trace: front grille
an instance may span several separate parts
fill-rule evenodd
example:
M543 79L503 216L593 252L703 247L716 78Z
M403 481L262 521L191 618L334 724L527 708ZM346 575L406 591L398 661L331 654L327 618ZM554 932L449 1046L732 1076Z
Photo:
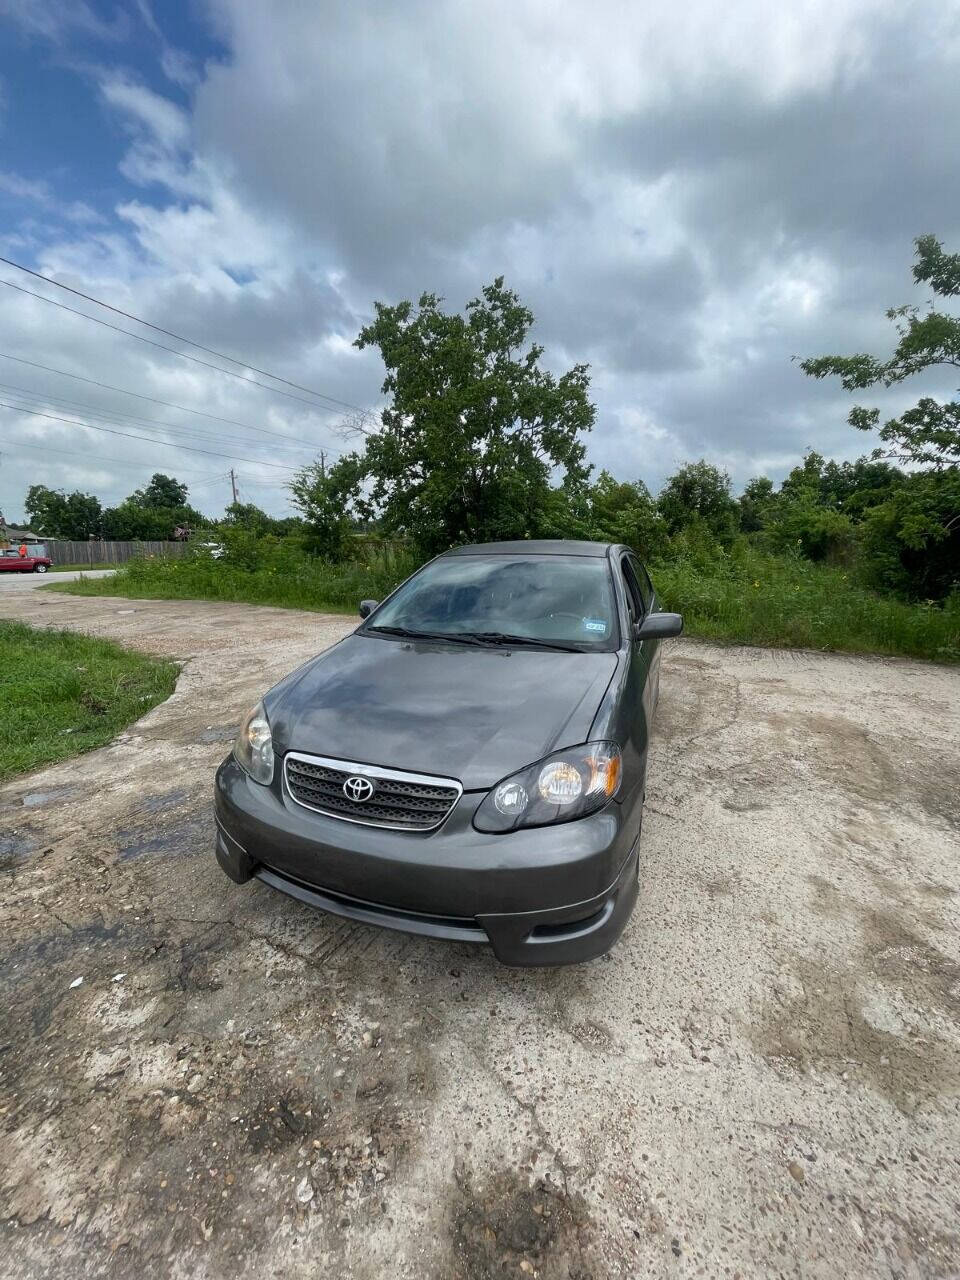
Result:
M462 786L453 779L432 777L292 752L284 757L284 774L288 792L294 801L323 814L366 825L414 831L429 831L439 826L448 816L462 793ZM368 798L356 800L349 797L343 786L351 779L361 779L369 783L373 791Z

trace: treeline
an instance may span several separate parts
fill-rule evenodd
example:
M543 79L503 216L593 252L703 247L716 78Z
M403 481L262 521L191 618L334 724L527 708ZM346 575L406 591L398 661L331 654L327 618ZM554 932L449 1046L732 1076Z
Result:
M704 460L681 467L654 497L641 481L623 482L604 472L592 479L584 439L596 421L585 364L558 375L541 367L542 347L528 340L534 316L499 277L459 313L447 313L434 293L390 306L380 303L354 345L379 349L387 373L381 388L388 401L378 428L363 427L362 446L326 467L322 460L299 470L289 488L303 520L275 521L250 504L235 504L215 526L240 568L263 562L254 540L289 538L283 565L295 551L341 565L363 550L358 531L399 545L415 563L457 544L540 537L581 538L627 543L653 562L681 561L713 577L757 554L840 568L864 587L909 601L946 602L960 578L960 401L940 402L928 396L883 425L875 408L854 406L847 419L857 430L876 430L883 447L854 462L835 462L811 451L778 487L766 476L755 477L736 498L727 475ZM117 507L101 511L95 498L31 487L26 510L38 531L62 536L169 537L178 528L214 527L186 503L188 487L160 474ZM933 368L960 365L960 319L931 305L890 310L899 338L888 360L865 354L814 357L799 365L808 376L838 378L846 391L897 384ZM960 255L946 253L932 235L918 239L913 277L943 299L960 296Z
M851 567L866 586L907 599L943 601L960 579L960 404L923 397L914 407L881 425L877 409L855 406L847 418L854 429L878 429L883 448L855 462L831 462L811 451L778 488L765 476L750 480L741 498L734 498L728 476L704 460L681 467L654 499L642 482L621 483L605 472L591 482L583 438L595 422L587 368L578 364L559 377L540 367L541 346L527 341L534 316L498 278L459 314L446 313L433 293L393 306L377 303L374 321L360 332L355 345L378 348L387 372L382 389L389 399L378 429L365 434L362 449L345 455L329 468L316 464L301 469L290 488L305 519L312 548L333 561L343 558L355 524L373 521L386 535L406 538L421 559L458 543L547 536L625 541L653 561L694 550L698 560L723 557L739 537L755 549ZM799 366L811 377L836 376L847 391L895 384L939 366L960 364L960 319L931 305L891 310L900 340L888 360L866 355L813 357ZM918 239L914 278L945 299L960 295L960 255L946 254L933 236Z
M693 551L700 557L728 555L738 540L746 540L759 550L842 567L872 589L910 600L944 600L960 581L960 474L955 468L926 472L907 472L885 461L871 458L836 463L811 450L778 487L765 475L751 479L738 499L733 496L728 475L704 460L681 467L654 499L642 483L618 483L606 471L581 495L557 493L557 518L544 529L553 536L581 536L628 543L654 562Z
M477 530L477 539L551 537L623 542L654 562L694 552L698 558L729 554L738 539L747 539L756 549L846 568L872 589L913 600L944 600L960 578L960 473L955 467L912 473L874 457L836 463L811 450L778 487L765 475L750 480L739 497L734 496L728 474L704 460L682 466L654 497L642 481L620 482L606 471L575 486L543 487L489 530ZM188 504L188 486L160 472L116 507L103 508L95 495L30 486L25 505L31 528L42 535L71 539L162 540L203 534L223 539L239 558L256 557L255 542L271 537L295 539L297 549L336 561L354 559L360 543L383 536L408 545L420 560L437 549L418 538L416 527L386 530L383 521L361 518L345 501L316 518L310 485L315 473L308 467L300 495L305 517L274 518L252 503L231 504L220 519L210 519Z
M34 533L48 537L82 541L92 538L129 541L170 540L192 537L200 532L239 528L264 536L270 534L284 536L299 528L302 523L298 518L274 519L253 504L237 502L228 506L222 519L211 519L188 503L188 485L162 473L154 473L149 484L135 491L115 507L103 507L97 496L77 491L67 493L40 485L30 485L24 503L27 523Z

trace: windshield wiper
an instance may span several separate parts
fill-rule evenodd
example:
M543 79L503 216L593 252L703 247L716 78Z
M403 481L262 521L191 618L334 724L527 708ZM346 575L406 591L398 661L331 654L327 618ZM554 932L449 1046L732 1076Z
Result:
M364 629L366 633L387 635L416 640L430 640L461 643L471 645L481 645L485 642L476 638L470 633L449 633L415 630L400 626L391 626L373 625Z
M584 653L582 646L523 635L499 632L472 632L462 634L468 634L480 642L493 645L505 645L524 646L568 652Z
M585 651L579 646L521 635L499 632L439 632L416 630L400 626L373 625L364 629L367 634L381 634L416 640L428 640L458 643L483 647L500 646L524 646L568 652L581 653Z

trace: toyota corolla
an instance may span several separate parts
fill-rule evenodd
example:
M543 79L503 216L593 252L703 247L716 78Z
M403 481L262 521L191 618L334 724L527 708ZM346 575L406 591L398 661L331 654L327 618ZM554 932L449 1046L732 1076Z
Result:
M216 779L216 855L223 870L239 884L253 877L319 909L368 923L435 937L490 945L498 959L513 966L581 962L606 952L624 930L638 893L640 831L651 724L658 693L661 639L681 634L681 616L661 611L647 572L632 551L622 546L568 541L526 541L459 547L431 561L381 603L363 600L359 628L277 684L248 715Z

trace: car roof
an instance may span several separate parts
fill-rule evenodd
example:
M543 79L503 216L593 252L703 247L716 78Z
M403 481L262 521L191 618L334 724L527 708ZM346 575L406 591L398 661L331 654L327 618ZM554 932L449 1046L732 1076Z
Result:
M527 539L522 540L466 545L450 549L443 556L518 554L561 555L600 558L606 557L613 543L556 539L538 540Z

